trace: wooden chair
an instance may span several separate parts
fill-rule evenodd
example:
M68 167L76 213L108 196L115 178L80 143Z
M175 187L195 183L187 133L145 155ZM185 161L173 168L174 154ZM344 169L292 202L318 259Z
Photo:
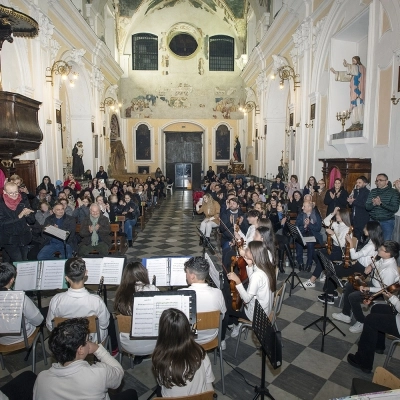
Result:
M0 362L3 371L5 369L3 355L12 352L26 348L27 352L32 346L32 372L36 374L36 346L39 339L41 344L43 354L44 364L47 365L47 359L44 344L43 333L38 326L29 337L27 336L24 313L22 315L21 326L21 330L23 334L23 340L20 342L6 345L4 344L0 344Z
M393 390L396 389L400 389L400 379L388 371L384 368L378 366L375 370L372 382L380 385L388 387Z
M129 355L130 361L130 367L134 369L133 359L132 354L124 349L124 348L121 343L120 338L120 333L130 333L132 321L132 316L126 316L119 314L113 314L113 316L115 323L115 327L116 333L119 352L119 362L122 363L122 357L123 353L127 353Z
M115 222L117 223L121 223L120 226L121 232L124 233L124 223L126 219L126 217L122 215L120 216L116 216L115 218Z
M194 395L181 396L177 397L169 397L170 400L212 400L217 398L216 392L212 391L208 391L206 392ZM154 400L163 400L164 398L155 397Z
M275 292L274 299L273 307L269 315L269 318L271 322L275 327L278 331L278 327L276 321L277 316L280 312L284 298L287 282L284 282L280 288ZM238 334L235 352L235 358L237 357L237 353L241 337L242 332L245 331L245 339L246 341L249 329L252 329L252 321L245 319L239 318L239 322L242 323Z
M113 223L111 224L110 225L111 232L113 235L112 244L109 250L109 254L112 254L117 253L121 254L122 242L124 238L123 237L119 235L119 231L120 227L118 223Z
M92 333L96 333L97 337L97 339L101 338L101 336L98 318L96 315L92 315L92 316L83 317L86 318L89 322L89 333L94 334ZM52 323L53 329L59 325L61 323L67 320L71 319L72 318L55 317L52 321ZM105 338L101 343L110 353L111 351L111 343L108 333Z
M205 351L214 350L214 364L216 364L217 350L219 351L220 364L222 387L222 391L224 395L225 393L224 371L223 366L223 354L221 345L222 339L221 340L222 330L222 314L218 311L212 311L210 312L201 312L197 313L196 324L197 330L218 329L218 335L213 339L209 342L201 344L201 345Z

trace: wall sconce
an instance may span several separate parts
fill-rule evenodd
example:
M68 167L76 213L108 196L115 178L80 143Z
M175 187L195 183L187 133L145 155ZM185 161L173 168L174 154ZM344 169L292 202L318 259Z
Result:
M393 105L397 105L399 103L400 99L400 98L398 98L396 99L394 92L393 95L391 99L391 100L393 104Z
M105 106L110 107L111 110L114 111L116 107L121 108L122 106L123 105L116 100L111 97L106 97L103 102L100 103L100 111L103 111L105 114Z
M69 78L68 77L72 70L72 65L68 64L66 61L62 60L57 60L59 61L55 61L52 67L47 67L46 70L46 80L47 82L51 82L52 87L53 85L53 75L61 75L61 79L65 81ZM77 72L72 72L72 79L70 79L70 86L73 87L75 86L75 80L77 80L79 75Z
M309 127L313 128L314 126L313 125L313 121L312 119L310 124L305 123L306 128L311 128Z
M266 133L265 133L262 135L258 135L258 133L256 133L255 139L251 140L254 142L256 142L258 140L266 140Z
M293 136L295 136L296 132L294 129L285 129L285 132L289 138L291 136L291 132L293 132Z
M287 65L286 66L280 67L277 71L281 80L279 85L280 89L283 89L284 85L284 81L287 80L292 79L294 84L294 91L298 88L300 87L299 74L295 74L294 70L291 66ZM271 75L271 79L273 79L276 77L273 75Z
M249 101L245 103L244 103L243 107L239 102L239 111L245 113L247 113L255 109L255 113L256 115L260 114L260 111L258 107L254 101Z

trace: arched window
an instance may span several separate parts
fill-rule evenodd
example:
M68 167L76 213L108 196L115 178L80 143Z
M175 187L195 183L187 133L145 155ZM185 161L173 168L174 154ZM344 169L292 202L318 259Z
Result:
M140 124L136 130L136 155L135 160L151 160L151 136L149 127L145 124Z
M210 37L209 42L209 71L234 71L234 39L231 37L223 35L218 35Z
M141 33L132 35L132 70L158 70L158 38L156 35L145 33Z
M219 161L220 160L229 160L230 156L230 132L229 128L225 124L221 124L216 128L215 135L215 160Z

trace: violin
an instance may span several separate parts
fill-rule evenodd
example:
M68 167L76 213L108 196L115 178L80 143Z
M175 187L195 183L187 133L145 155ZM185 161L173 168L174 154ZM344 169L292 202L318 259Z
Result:
M330 255L331 255L333 246L333 240L332 235L328 234L327 235L327 241L326 246L327 254ZM326 228L332 229L332 222L333 224L332 218L328 227L327 225Z
M367 282L364 280L366 279L363 274L357 272L347 277L348 280L352 285L355 290L359 290L361 286L362 287L367 286Z
M101 276L101 277L98 288L97 293L97 295L101 297L103 293L104 281L104 276Z
M242 305L242 300L238 291L236 287L236 283L232 280L230 280L230 290L232 298L232 306L233 310L238 311L241 309ZM231 259L231 272L234 272L234 270L236 263L236 258L234 255Z
M367 297L363 300L364 304L368 304L374 300L375 298L379 296L385 292L392 293L396 292L400 290L400 282L396 282L392 284L371 295L368 292Z
M350 253L350 244L346 239L346 242L344 254L344 268L349 268L351 262ZM352 235L353 228L351 225L348 232L349 237L351 235Z

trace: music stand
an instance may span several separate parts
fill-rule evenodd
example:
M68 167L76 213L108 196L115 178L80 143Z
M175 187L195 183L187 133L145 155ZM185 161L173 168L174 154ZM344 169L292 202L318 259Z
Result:
M262 353L262 363L261 386L255 388L256 394L253 400L258 399L261 395L261 399L264 400L264 395L273 400L275 400L268 390L265 386L266 364L266 356L267 356L273 368L276 369L282 365L282 347L281 342L276 340L277 335L279 336L281 332L276 332L275 329L264 310L256 298L252 324L252 328L261 345Z
M293 257L293 253L290 258L288 255L289 262L291 267L292 267L292 271L286 279L285 282L291 281L289 288L289 296L291 296L291 291L296 288L300 284L305 291L306 289L304 285L298 275L295 271L295 263ZM297 240L300 244L304 245L302 236L299 233L298 227L288 222L286 223L288 230L293 242L293 247L295 247L295 243ZM290 254L290 249L285 245L287 255ZM295 285L294 283L296 277L299 282Z
M328 294L327 292L328 288L327 284L324 293L325 298L324 301L324 315L308 325L302 329L305 330L311 326L314 325L319 329L322 334L322 339L321 352L325 351L324 350L324 342L325 336L335 329L336 329L344 336L346 336L342 330L327 316L327 298ZM336 274L332 261L327 258L321 251L316 251L317 255L320 259L322 263L325 270L326 276L326 280L330 279L334 279L342 289L344 286L343 284ZM327 332L326 332L327 323L329 323L334 327ZM322 320L323 326L322 330L317 324Z
M209 238L207 238L199 228L200 227L196 227L199 233L201 238L203 239L202 243L203 248L202 252L202 256L205 257L206 248L208 247L212 255L215 255L216 251L216 249L212 244Z

